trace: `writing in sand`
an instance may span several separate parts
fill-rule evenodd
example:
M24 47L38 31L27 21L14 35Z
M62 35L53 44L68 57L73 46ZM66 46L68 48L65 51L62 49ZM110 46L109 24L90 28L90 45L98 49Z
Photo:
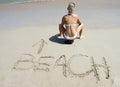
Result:
M111 78L110 77L110 73L109 75L110 70L106 60L104 56L102 59L103 59L102 64L96 64L93 56L90 57L86 55L81 54L77 54L73 55L69 58L67 58L65 54L63 54L57 58L56 58L53 56L40 55L45 45L47 45L47 42L45 40L41 39L39 42L35 43L32 47L34 47L38 45L39 47L37 51L36 49L37 55L38 53L39 58L37 58L32 54L23 54L21 58L16 61L12 69L15 70L23 71L24 70L42 71L44 71L46 72L46 74L51 71L58 68L62 68L61 71L60 71L63 76L67 78L69 76L74 77L78 77L80 78L85 77L89 75L93 75L96 79L97 81L101 81L100 80L99 70L105 71L104 72L106 80L107 79ZM87 61L88 61L87 63L89 62L90 64L86 64L82 62ZM81 67L83 69L85 70L83 71L81 71ZM78 73L76 70L80 70ZM78 67L75 66L79 65ZM75 70L74 67L77 69ZM79 66L81 65L82 63L82 66ZM88 66L88 68L85 67Z

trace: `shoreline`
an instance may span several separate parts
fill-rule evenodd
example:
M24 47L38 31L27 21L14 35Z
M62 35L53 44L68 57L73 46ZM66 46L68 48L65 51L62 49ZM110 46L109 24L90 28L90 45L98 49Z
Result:
M54 25L58 25L61 21L61 19L63 15L67 14L66 6L67 2L67 1L62 4L63 1L52 1L54 2L50 2L36 3L38 2L32 3L17 4L11 5L1 5L0 8L0 25L0 29L4 28L4 29L8 27L9 28L15 28L23 26L37 26ZM86 6L82 5L82 1L80 4L79 2L76 8L75 13L79 15L81 20L82 20L86 29L110 29L117 28L118 30L119 26L120 20L116 20L119 18L119 13L120 15L119 9L115 9L115 8L111 6L111 8L101 8L103 7L91 8L93 7L87 8L90 6ZM54 21L51 19L55 19Z
M29 1L23 1L13 2L15 1L11 2L6 2L0 3L1 5L4 4L2 5L8 4L6 5L11 4L19 4L32 3L36 3L40 2L41 3L55 1L53 0L33 0Z

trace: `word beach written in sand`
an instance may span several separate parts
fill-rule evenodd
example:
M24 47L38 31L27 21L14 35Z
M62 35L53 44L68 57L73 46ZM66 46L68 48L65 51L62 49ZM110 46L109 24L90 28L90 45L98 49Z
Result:
M61 55L60 57L56 58L53 56L42 56L41 53L45 45L47 45L47 42L44 40L42 38L39 42L35 43L32 47L35 47L37 44L39 47L37 51L36 51L39 57L39 58L34 56L33 54L23 54L21 58L18 60L17 61L14 65L12 69L15 70L19 70L21 71L26 70L30 70L32 69L34 71L45 71L46 73L49 72L54 69L61 67L62 69L61 71L64 77L72 76L81 78L84 77L85 77L91 74L92 73L94 73L94 77L95 77L97 81L100 81L100 77L99 72L100 69L104 71L105 72L105 76L107 76L104 78L108 79L110 78L109 71L110 73L109 67L105 58L105 57L102 58L103 60L102 64L96 64L93 57L88 57L87 55L79 54L72 55L70 58L67 58L65 54ZM87 70L83 72L75 72L74 68L73 68L74 66L73 65L77 63L75 62L74 64L75 59L76 60L78 64L82 64L83 61L80 61L82 60L86 60L84 61L88 60L89 58L91 61L89 66L90 66L89 70ZM77 67L77 69L78 71L81 67ZM84 65L82 65L82 69L83 68L86 66ZM78 60L78 59L82 59L79 61ZM55 61L56 62L51 62L51 61ZM53 68L50 67L52 66Z

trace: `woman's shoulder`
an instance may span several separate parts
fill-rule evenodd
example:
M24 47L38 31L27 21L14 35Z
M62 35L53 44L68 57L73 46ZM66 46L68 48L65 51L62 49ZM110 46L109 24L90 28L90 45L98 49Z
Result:
M80 17L76 14L73 14L74 17Z

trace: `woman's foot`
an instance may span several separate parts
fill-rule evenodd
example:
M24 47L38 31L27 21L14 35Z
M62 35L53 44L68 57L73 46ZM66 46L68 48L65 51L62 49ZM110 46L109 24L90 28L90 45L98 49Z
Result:
M59 34L55 35L59 38L63 38L63 35Z
M83 39L84 37L85 36L81 36L80 39Z
M83 39L85 37L83 36L79 37L76 37L76 39Z

